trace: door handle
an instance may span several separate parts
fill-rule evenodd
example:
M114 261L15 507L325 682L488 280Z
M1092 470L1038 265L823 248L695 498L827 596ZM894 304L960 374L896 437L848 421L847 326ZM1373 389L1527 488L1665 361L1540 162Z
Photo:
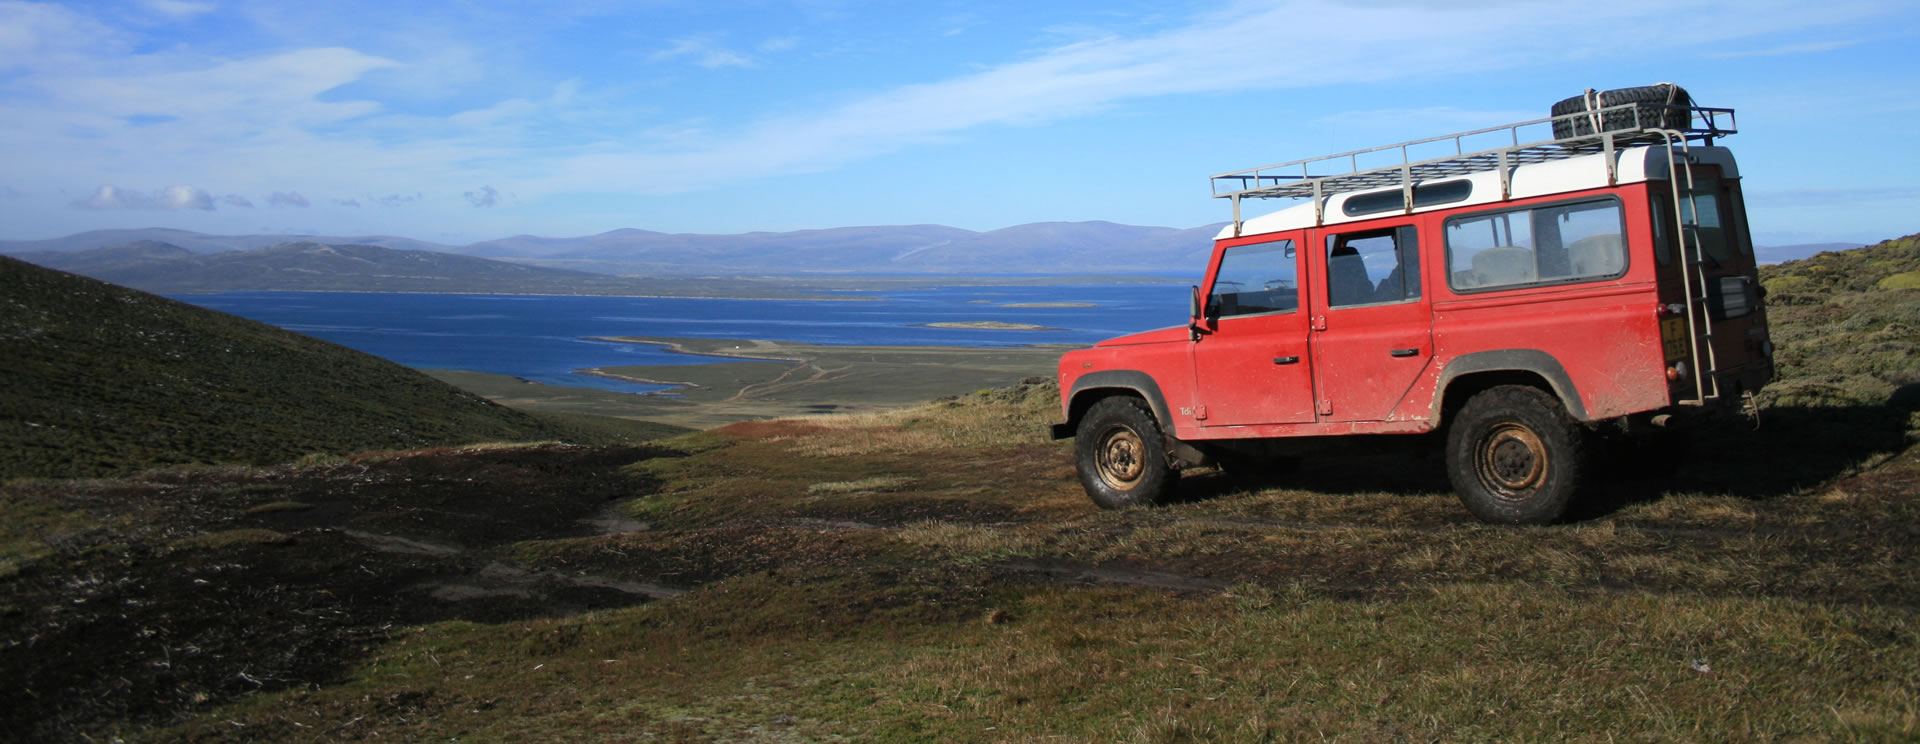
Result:
M1407 348L1405 349L1394 349L1390 351L1390 355L1394 357L1410 357L1418 354L1419 350L1418 348Z
M1288 356L1284 357L1277 357L1272 360L1275 365L1288 365L1297 363L1299 360L1299 356Z

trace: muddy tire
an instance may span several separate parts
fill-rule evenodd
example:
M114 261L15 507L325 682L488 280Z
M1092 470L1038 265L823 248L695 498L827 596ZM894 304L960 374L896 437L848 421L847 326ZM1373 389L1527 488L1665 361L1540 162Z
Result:
M1170 496L1179 474L1170 467L1161 429L1144 402L1137 398L1121 396L1102 399L1086 413L1076 431L1076 465L1081 483L1092 501L1102 508L1113 509L1162 503Z
M1583 480L1587 459L1585 430L1569 418L1554 396L1535 388L1523 386L1498 386L1474 395L1458 413L1449 429L1446 444L1446 459L1449 478L1463 504L1478 518L1489 523L1518 524L1547 524L1563 517Z

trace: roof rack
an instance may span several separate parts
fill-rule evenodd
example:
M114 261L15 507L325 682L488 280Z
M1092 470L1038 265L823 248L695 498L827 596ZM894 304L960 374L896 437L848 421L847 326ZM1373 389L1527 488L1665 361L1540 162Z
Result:
M1219 174L1211 177L1214 197L1233 199L1235 224L1240 224L1239 203L1242 198L1314 198L1317 205L1333 194L1397 186L1410 193L1415 182L1496 170L1501 174L1503 196L1509 192L1511 168L1520 164L1539 163L1598 153L1609 154L1625 146L1695 142L1710 145L1717 138L1737 133L1733 109L1627 103L1593 110ZM1570 136L1523 141L1542 127L1576 133ZM1416 160L1416 149L1442 149L1451 142L1453 154ZM1503 145L1469 151L1468 139L1505 140ZM1386 153L1370 160L1388 160L1389 164L1361 167L1364 156ZM1662 126L1678 123L1684 115L1684 129ZM1609 156L1607 162L1610 178L1616 163ZM1389 162L1397 150L1398 162Z

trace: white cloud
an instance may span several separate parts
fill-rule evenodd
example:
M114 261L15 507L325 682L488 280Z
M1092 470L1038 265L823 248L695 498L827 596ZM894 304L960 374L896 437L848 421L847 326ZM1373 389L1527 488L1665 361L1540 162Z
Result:
M253 59L236 60L150 73L77 75L51 74L41 80L41 86L55 100L74 109L120 117L139 115L164 115L194 119L200 126L221 125L223 129L243 129L268 124L323 124L359 117L379 110L379 105L368 101L321 101L319 95L354 80L369 71L394 66L394 62L344 48L300 49Z
M75 59L102 53L114 53L124 48L125 42L117 32L85 15L57 5L23 2L0 2L0 70L8 67L65 64Z
M152 11L176 20L188 18L215 10L215 6L211 3L199 2L190 2L183 0L141 0L140 4Z
M402 206L419 201L423 198L423 193L417 193L410 195L404 195L396 194L380 197L371 197L370 200L381 205L392 207Z
M1710 54L1709 57L1719 59L1765 56L1779 56L1825 52L1846 48L1859 44L1860 40L1838 40L1822 42L1810 42L1784 45L1762 49L1721 52Z
M1557 2L1497 2L1464 6L1450 2L1362 3L1244 0L1171 29L1135 38L1107 35L1073 42L967 75L897 87L826 110L763 119L738 131L706 137L703 144L666 150L636 148L572 156L549 170L548 188L595 183L668 194L712 187L741 172L769 175L817 171L921 143L943 141L980 127L1032 125L1109 109L1140 99L1187 94L1258 94L1263 91L1466 74L1558 62L1641 54L1789 30L1875 12L1870 2L1837 0L1812 9L1786 0L1747 2L1719 0L1679 5L1651 0L1620 0L1570 14ZM685 40L655 58L697 54L709 48L701 40ZM1692 30L1684 36L1643 33L1648 23ZM1462 44L1460 39L1498 39L1498 44Z
M1866 0L1831 0L1816 7L1780 0L1681 2L1618 0L1575 14L1548 0L1416 1L1244 0L1166 25L1165 15L1075 27L1071 36L1036 32L1051 45L1016 57L904 65L894 74L782 91L758 87L782 72L701 76L615 68L617 53L559 71L537 57L547 48L514 44L572 22L482 3L450 16L370 15L278 5L221 7L222 15L281 14L288 22L258 47L192 43L101 25L122 17L87 6L0 2L0 159L14 173L70 174L43 189L55 205L100 183L205 183L266 198L261 206L310 207L288 184L323 194L359 194L355 203L393 205L399 193L463 194L474 207L524 204L515 195L475 184L508 183L533 206L558 193L687 193L736 181L831 170L859 160L932 143L956 142L993 128L1028 126L1106 112L1125 117L1149 99L1184 96L1193 116L1229 118L1237 103L1259 100L1267 111L1282 94L1321 101L1345 97L1328 93L1445 80L1466 101L1485 100L1469 81L1507 77L1522 69L1597 70L1619 59L1701 59L1708 50L1760 46L1810 27L1891 11ZM718 69L751 67L802 44L792 36L734 38L693 35L630 52L644 59ZM1360 115L1302 106L1298 121L1310 124L1397 115L1470 126L1526 118L1438 105L1431 96L1401 112L1390 101ZM451 216L460 201L441 198L404 210L365 210L363 214ZM160 197L117 190L79 203L109 209ZM925 18L920 34L961 27L968 18ZM884 88L924 68L970 70ZM472 225L508 210L457 210ZM1801 44L1736 55L1817 51L1818 44ZM1645 34L1649 25L1690 28L1686 35ZM807 37L807 47L844 44L845 37ZM842 6L832 0L809 7L831 16ZM74 220L104 217L56 209ZM166 126L130 126L170 116ZM1614 80L1575 80L1602 88Z
M751 67L755 65L754 60L737 52L716 46L706 39L700 38L687 38L674 41L670 48L655 53L649 58L655 61L664 61L682 57L691 58L697 65L710 69L726 67Z
M499 193L493 186L483 186L477 191L469 191L464 193L465 198L476 208L489 208L497 205Z
M125 189L111 185L101 185L92 196L84 200L73 202L73 206L93 210L201 210L210 211L215 208L213 198L205 191L195 187L181 185L171 186L152 193L146 193Z

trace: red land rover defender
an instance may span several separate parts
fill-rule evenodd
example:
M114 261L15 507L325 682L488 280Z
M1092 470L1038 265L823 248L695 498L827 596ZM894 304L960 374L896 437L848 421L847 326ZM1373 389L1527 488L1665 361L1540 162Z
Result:
M1215 196L1232 200L1234 222L1220 232L1186 325L1121 337L1063 355L1058 369L1065 423L1054 426L1055 437L1075 437L1079 479L1094 502L1109 508L1162 501L1184 467L1217 464L1228 470L1270 467L1306 446L1353 442L1339 436L1444 434L1444 457L1451 482L1468 510L1490 523L1545 523L1561 518L1581 484L1592 444L1601 437L1646 445L1650 457L1668 457L1685 443L1676 432L1694 411L1745 405L1772 376L1772 352L1734 156L1714 142L1735 132L1733 110L1695 107L1677 87L1663 85L1590 94L1560 103L1550 118L1213 176ZM1240 203L1251 198L1305 199L1289 208L1242 221Z

